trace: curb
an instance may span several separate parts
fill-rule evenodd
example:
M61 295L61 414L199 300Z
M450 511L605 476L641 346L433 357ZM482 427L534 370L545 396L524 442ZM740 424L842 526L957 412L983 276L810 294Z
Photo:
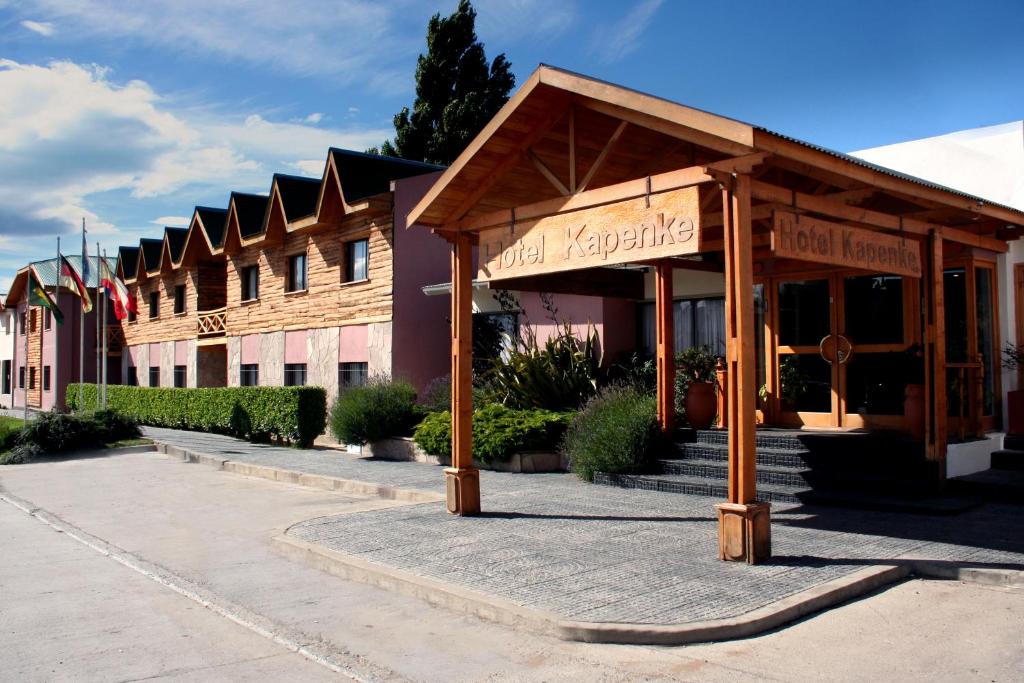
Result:
M549 611L521 606L509 601L377 563L284 535L271 539L275 550L286 557L341 578L367 584L423 600L434 606L514 627L523 627L545 635L553 635L565 640L591 643L669 646L738 639L757 635L846 602L910 577L959 580L964 582L1009 587L1024 587L1024 571L966 567L949 562L907 558L896 560L896 564L871 566L735 617L672 625L658 625L637 623L585 622L566 620Z
M231 473L324 490L351 494L373 496L385 499L411 503L436 502L445 500L445 496L439 493L410 489L403 489L365 481L337 478L324 475L306 473L298 471L231 460L181 448L173 445L154 440L155 450L165 455L179 458L185 462L205 465Z

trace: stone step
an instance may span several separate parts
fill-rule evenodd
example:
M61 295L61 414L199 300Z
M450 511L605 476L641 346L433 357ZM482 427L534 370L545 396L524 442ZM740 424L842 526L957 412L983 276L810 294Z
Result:
M1008 434L1004 436L1003 443L1003 448L1006 450L1024 451L1024 435Z
M767 448L757 447L756 452L757 465L802 468L806 467L808 463L807 458L811 455L805 450L795 450ZM728 457L728 448L726 444L704 443L691 442L676 444L674 456L681 460L692 460L697 459L704 460L727 461Z
M757 431L755 438L755 444L758 449L765 448L792 450L806 450L803 444L796 435L791 434ZM728 444L728 432L724 430L694 430L696 443L713 444Z
M991 468L1001 470L1024 470L1024 450L1018 450L1004 449L993 452L991 458Z
M662 474L682 475L717 480L728 480L728 463L721 460L711 460L689 459L685 460L667 459L658 461ZM789 486L800 488L808 488L810 484L806 477L811 471L802 468L786 467L759 464L756 473L756 480L758 484Z
M593 483L634 489L726 499L728 495L727 484L721 480L682 475L664 474L641 474L637 475L596 473ZM809 490L801 488L775 485L758 485L757 490L757 500L781 503L800 503L799 495Z

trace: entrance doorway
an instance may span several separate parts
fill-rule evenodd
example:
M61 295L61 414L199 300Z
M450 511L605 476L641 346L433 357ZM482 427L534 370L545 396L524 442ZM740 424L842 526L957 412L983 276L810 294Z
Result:
M919 284L915 278L847 271L822 271L762 279L760 283L765 294L763 350L766 366L774 370L766 376L762 400L766 422L785 426L906 429L903 405L906 385L923 382L923 364L917 345L920 341Z

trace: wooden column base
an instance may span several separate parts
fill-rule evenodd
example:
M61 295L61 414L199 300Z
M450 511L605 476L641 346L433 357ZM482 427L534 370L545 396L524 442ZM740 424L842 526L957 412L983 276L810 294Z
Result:
M445 468L447 506L448 512L462 516L476 515L480 513L480 498L479 471L474 468Z
M758 502L749 504L724 503L716 505L719 521L719 559L726 561L744 561L751 565L771 558L771 537L770 504Z

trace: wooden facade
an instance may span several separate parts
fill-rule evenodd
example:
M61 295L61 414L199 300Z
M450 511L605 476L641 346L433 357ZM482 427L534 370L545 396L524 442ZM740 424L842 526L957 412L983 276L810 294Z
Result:
M453 434L457 434L449 477L449 510L462 515L479 512L478 479L470 464L471 395L463 389L468 371L466 330L457 323L469 314L464 267L469 243L479 243L483 279L500 279L501 268L528 276L542 292L546 278L555 292L562 272L585 268L597 273L615 263L647 264L655 269L659 422L666 431L673 430L672 273L677 268L717 269L725 274L727 339L722 398L729 437L729 501L719 506L721 558L754 562L771 554L768 504L758 502L754 446L757 421L782 419L786 413L778 364L780 354L812 353L779 334L780 316L754 308L757 287L769 289L763 300L774 301L773 285L815 277L815 288L830 287L844 274L894 274L902 278L904 335L891 346L905 350L918 344L926 387L924 449L942 473L949 428L946 400L947 362L943 279L952 254L970 254L969 270L1007 250L1006 242L1024 222L1023 213L742 123L542 65L408 214L408 222L432 230L453 244ZM813 342L813 357L830 366L833 404L822 421L838 429L857 421L844 410L844 366L853 352L877 350L843 337L842 298L826 296L816 322L826 331ZM635 234L623 232L622 221L612 219L624 212L652 230L684 214L696 229L691 243L663 230L656 239L660 249L647 258L635 247ZM692 206L665 197L689 187L698 201ZM863 427L879 426L857 413ZM758 377L758 362L764 363L762 382Z

